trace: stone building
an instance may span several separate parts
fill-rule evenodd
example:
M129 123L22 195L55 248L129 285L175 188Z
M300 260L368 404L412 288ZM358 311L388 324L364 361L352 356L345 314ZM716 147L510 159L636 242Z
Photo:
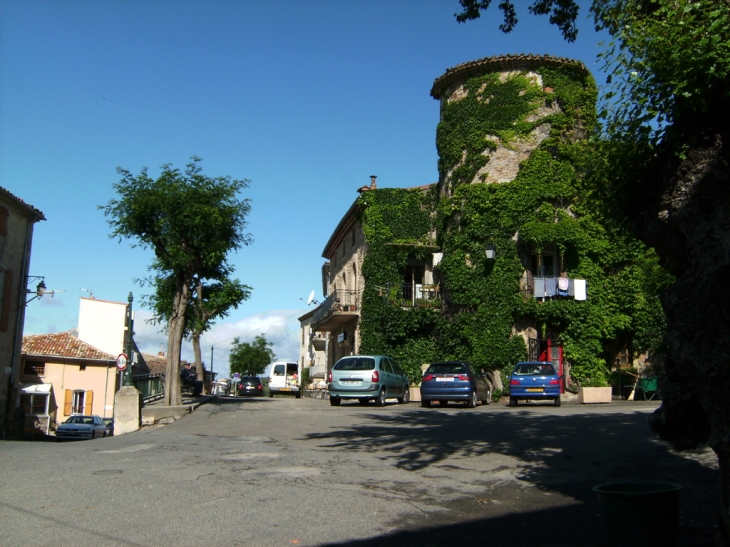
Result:
M45 286L41 277L29 277L29 272L34 224L45 219L43 213L14 195L4 188L0 187L0 431L5 438L12 420L11 414L17 405L22 339L26 303L31 299L41 296ZM32 281L35 286L31 289L28 288Z

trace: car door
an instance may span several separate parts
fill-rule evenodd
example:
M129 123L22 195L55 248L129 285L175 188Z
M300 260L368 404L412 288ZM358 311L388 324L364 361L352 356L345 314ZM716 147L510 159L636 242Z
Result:
M392 367L390 361L388 357L382 357L380 361L380 366L382 377L382 385L384 385L386 389L386 394L388 397L392 397L395 389L394 382L394 377Z
M395 360L391 360L395 381L395 392L397 396L400 396L404 391L406 385L406 381L405 374L401 368Z
M485 379L483 375L477 373L473 366L470 363L468 366L470 374L472 377L475 385L475 389L477 393L477 397L481 402L487 398L487 387Z

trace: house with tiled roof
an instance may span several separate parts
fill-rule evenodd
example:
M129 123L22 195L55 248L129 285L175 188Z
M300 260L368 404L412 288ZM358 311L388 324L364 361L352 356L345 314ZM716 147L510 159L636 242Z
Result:
M117 357L80 340L68 332L24 336L22 340L21 371L21 406L26 417L25 432L37 430L47 433L71 415L80 414L94 414L104 417L113 417L115 392L118 384L116 363Z
M33 231L35 223L46 219L41 211L30 205L4 188L0 186L0 437L7 438L14 423L10 409L15 408L17 379L20 371L21 342L26 304L34 298L33 293L41 293L45 286L40 277L30 277L29 273ZM39 288L31 291L28 287L32 282Z

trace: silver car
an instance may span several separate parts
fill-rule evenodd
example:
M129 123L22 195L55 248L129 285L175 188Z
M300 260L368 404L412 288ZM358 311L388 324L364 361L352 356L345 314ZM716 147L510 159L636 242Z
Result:
M59 425L56 431L56 440L76 440L93 439L97 437L105 437L108 433L103 419L96 415L75 415L68 418L63 424Z
M391 357L380 355L370 356L349 356L341 358L333 367L328 376L328 388L330 404L337 407L343 399L357 399L362 405L366 405L374 399L376 406L384 406L386 398L397 398L399 403L408 403L410 398L409 383L407 375Z

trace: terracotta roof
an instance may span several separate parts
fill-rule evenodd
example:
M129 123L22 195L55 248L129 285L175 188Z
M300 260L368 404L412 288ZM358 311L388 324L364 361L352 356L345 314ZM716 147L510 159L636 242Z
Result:
M35 221L42 220L46 220L44 214L39 210L32 206L28 204L20 198L16 196L6 189L0 186L0 193L8 197L17 202L18 205L30 212L32 217L35 217Z
M152 354L142 353L142 355L149 368L151 374L166 374L166 357Z
M111 361L116 362L116 357L100 350L80 340L67 332L62 333L33 335L24 336L22 342L22 353L26 355L68 358Z
M582 62L572 59L547 55L521 54L517 55L505 55L489 57L461 64L449 69L441 76L435 80L430 95L439 100L448 86L456 81L462 81L470 77L482 75L491 71L514 70L522 70L545 65L554 66L573 66L586 74L591 74Z

